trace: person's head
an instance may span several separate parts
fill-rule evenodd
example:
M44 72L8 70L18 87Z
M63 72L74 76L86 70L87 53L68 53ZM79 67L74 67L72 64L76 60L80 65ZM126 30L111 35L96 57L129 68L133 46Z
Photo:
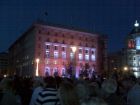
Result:
M120 82L122 86L126 92L130 90L134 85L136 82L136 78L132 77L134 76L129 76L124 78L120 81Z
M95 97L90 98L89 100L87 100L80 105L107 105L107 104L103 99Z
M13 81L9 78L4 78L0 83L0 87L2 90L7 89L9 90L10 88L10 90L13 89Z
M46 87L52 88L56 88L56 83L55 79L51 76L48 76L44 78L44 82Z
M103 81L102 86L101 86L103 91L108 94L111 94L116 92L117 88L117 82L113 79L107 79Z
M76 89L77 94L80 101L87 99L89 95L89 89L88 84L84 81L78 81L75 87Z
M75 91L75 89L73 85L74 84L72 84L69 82L62 82L60 85L58 92L58 94L60 101L61 105L79 105L79 101L77 97L77 95Z
M93 82L89 84L89 96L91 97L95 96L99 96L99 88L100 90L98 83L97 82Z
M61 82L62 82L62 78L58 76L55 77L55 78L57 89L58 89Z
M42 78L38 77L34 79L33 84L33 88L35 88L39 86L44 86L44 83Z

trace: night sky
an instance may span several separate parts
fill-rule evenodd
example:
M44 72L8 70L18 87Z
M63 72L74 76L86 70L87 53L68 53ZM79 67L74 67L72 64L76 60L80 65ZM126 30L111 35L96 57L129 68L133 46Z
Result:
M0 19L0 52L5 51L7 50L9 46L29 28L35 21L40 20L57 24L60 24L68 26L87 30L95 32L99 32L108 35L108 52L112 52L116 51L120 49L124 46L124 39L127 34L132 30L135 20L139 20L137 21L140 22L140 0L0 0L0 14L1 12ZM47 16L44 14L48 13L48 15Z

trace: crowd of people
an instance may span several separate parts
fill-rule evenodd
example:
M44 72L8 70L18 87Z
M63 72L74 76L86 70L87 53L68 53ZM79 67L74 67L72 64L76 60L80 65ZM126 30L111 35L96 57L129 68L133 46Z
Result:
M135 78L135 76L128 74L130 75L124 75L120 77L114 76L110 76L107 78L103 78L102 76L91 78L71 78L61 77L55 76L57 77L48 76L44 77L26 78L16 76L12 77L1 78L0 81L0 105L140 105L140 80L139 78Z

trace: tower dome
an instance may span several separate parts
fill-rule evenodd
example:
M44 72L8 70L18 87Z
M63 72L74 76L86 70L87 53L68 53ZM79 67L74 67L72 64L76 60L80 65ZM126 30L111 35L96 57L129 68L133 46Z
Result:
M130 33L131 34L135 34L140 33L140 27L138 21L136 20L134 24L134 27Z

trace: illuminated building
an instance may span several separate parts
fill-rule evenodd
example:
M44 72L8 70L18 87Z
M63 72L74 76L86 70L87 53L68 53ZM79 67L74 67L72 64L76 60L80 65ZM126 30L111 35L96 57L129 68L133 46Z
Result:
M134 28L131 32L127 37L127 39L126 43L127 47L126 46L127 50L127 56L126 54L127 58L127 62L128 70L129 70L134 73L134 74L136 77L140 77L140 30L139 23L136 21L134 25Z
M70 71L71 70L75 70L73 71L72 71L76 77L78 77L81 71L85 66L85 64L88 64L90 70L98 73L99 74L103 73L107 67L106 68L107 48L107 39L105 36L94 33L91 33L63 27L53 25L35 24L18 39L15 42L9 49L11 74L16 74L20 76L34 76L57 75L62 76L67 75ZM72 48L75 47L75 51L73 53Z

